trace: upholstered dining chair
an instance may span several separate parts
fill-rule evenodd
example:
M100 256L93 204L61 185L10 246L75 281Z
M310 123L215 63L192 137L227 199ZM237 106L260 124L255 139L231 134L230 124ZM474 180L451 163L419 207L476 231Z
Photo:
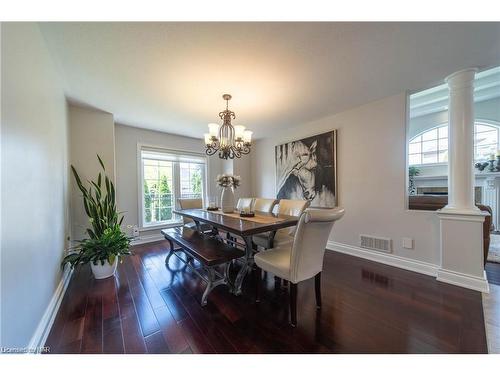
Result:
M254 235L253 238L254 245L263 247L265 249L293 242L293 234L295 230L295 226L290 228L286 228L280 229L275 232L267 232ZM300 216L305 209L309 206L310 202L305 200L295 200L281 199L278 204L278 214L293 216Z
M242 211L243 209L248 207L251 211L254 199L252 198L239 198L238 201L236 208L238 212Z
M339 220L344 214L344 208L324 209L314 209L308 208L301 214L292 244L274 247L266 251L257 253L254 258L257 269L256 301L259 301L261 279L262 270L269 272L281 278L290 282L290 308L291 324L294 328L297 324L297 283L315 277L316 308L321 308L321 274L323 267L323 258L328 239L335 221Z
M272 213L273 209L278 202L278 200L276 199L256 198L255 197L253 208L254 211L259 211L268 213Z
M201 198L197 199L178 198L177 201L180 209L203 209L203 202ZM183 216L183 222L184 226L192 229L196 229L196 223L191 219ZM201 229L202 232L211 231L212 229L210 225L204 223L200 223Z

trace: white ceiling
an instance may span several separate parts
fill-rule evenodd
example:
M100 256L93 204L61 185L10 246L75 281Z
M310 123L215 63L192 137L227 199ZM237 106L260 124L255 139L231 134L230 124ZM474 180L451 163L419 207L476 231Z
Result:
M40 23L41 30L65 78L68 98L114 114L115 121L125 124L200 138L207 129L207 122L218 122L218 112L225 107L221 95L226 92L234 95L229 107L236 112L236 124L246 125L258 137L264 137L266 132L284 129L407 90L421 89L442 81L445 76L455 71L472 66L482 68L500 65L500 23L110 23Z

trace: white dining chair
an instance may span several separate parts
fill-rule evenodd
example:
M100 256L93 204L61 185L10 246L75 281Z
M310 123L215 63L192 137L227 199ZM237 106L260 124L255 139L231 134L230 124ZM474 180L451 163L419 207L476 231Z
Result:
M276 199L256 198L255 198L253 206L253 210L262 212L271 213L278 202L278 200Z
M321 274L323 267L323 259L326 247L334 222L340 219L344 214L344 208L324 209L314 209L308 208L301 214L292 244L280 246L255 254L254 260L257 267L256 302L260 299L260 287L262 275L262 270L269 272L282 279L290 282L290 320L293 327L297 326L297 283L315 277L316 308L321 308Z
M186 209L203 209L203 202L201 198L197 199L187 198L178 198L177 200L179 208L183 210ZM195 223L192 219L182 216L183 220L183 225L188 228L193 229L197 229ZM205 223L200 223L201 230L202 232L211 231L212 227Z
M293 242L293 235L296 227L292 227L280 229L275 232L267 232L254 235L253 238L254 245L262 247L266 249L280 245ZM305 200L295 200L281 199L278 204L278 214L293 216L299 217L305 209L309 206L310 202Z
M239 212L245 209L246 208L252 209L252 207L254 199L252 198L239 198L237 203L236 210Z

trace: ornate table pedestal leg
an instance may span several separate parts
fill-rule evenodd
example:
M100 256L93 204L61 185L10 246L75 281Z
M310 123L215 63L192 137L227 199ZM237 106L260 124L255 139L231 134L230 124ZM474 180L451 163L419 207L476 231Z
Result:
M242 291L241 290L243 280L247 273L252 269L253 261L253 247L252 236L244 236L243 239L245 243L245 258L242 266L237 275L234 283L233 292L236 295L241 295Z

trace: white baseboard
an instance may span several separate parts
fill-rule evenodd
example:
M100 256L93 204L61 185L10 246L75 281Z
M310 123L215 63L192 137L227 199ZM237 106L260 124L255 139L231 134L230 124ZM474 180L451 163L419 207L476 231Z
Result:
M456 272L444 269L438 269L437 280L443 282L466 288L471 289L485 293L489 293L489 285L487 279L486 272L484 272L484 276L482 278Z
M35 350L44 346L53 324L62 301L72 275L73 271L69 266L66 266L64 270L60 281L33 335L30 341L28 348Z
M164 236L161 234L153 234L155 235L143 236L139 236L138 238L131 241L131 246L141 245L143 244L165 240Z
M436 277L439 268L437 265L412 259L404 258L399 256L376 252L359 247L340 243L332 241L328 241L327 245L327 249L377 262L415 272Z
M466 288L486 293L489 293L489 287L485 273L483 278L442 269L437 265L425 262L377 252L361 248L356 246L348 245L332 241L328 241L327 245L327 249L381 263L411 271L435 277L439 281Z

